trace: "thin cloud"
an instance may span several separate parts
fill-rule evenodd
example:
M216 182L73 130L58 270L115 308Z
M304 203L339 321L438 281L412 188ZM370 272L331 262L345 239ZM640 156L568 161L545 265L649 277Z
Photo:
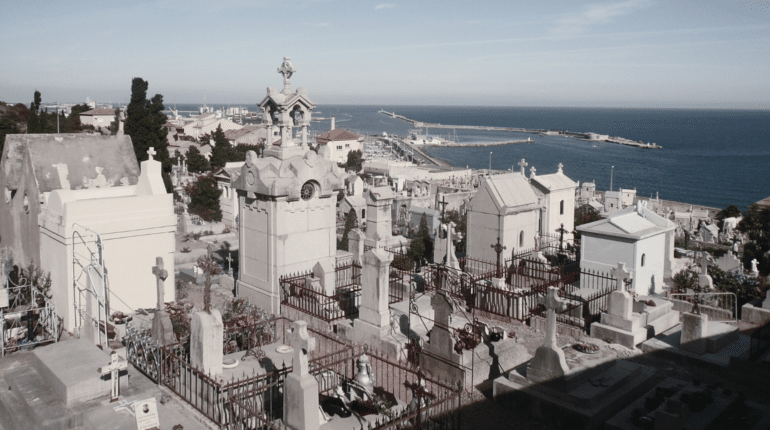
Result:
M649 0L627 0L627 1L599 4L591 4L586 7L583 12L578 15L569 16L558 20L556 27L552 30L556 34L579 34L583 33L591 26L610 23L621 17L649 7L653 3Z
M374 10L390 9L396 6L394 5L396 4L388 3L382 3L384 4L379 4L375 6Z

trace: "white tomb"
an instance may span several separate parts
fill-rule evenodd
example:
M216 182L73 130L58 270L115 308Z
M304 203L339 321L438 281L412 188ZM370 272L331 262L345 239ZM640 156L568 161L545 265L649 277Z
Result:
M540 229L542 233L555 234L557 230L562 228L568 232L564 234L564 239L571 239L574 228L574 220L575 198L577 184L563 173L563 165L559 163L557 172L553 174L541 175L536 175L533 166L530 178L530 183L537 196L542 207Z
M675 224L647 209L643 201L637 205L614 212L606 219L578 226L577 230L582 233L581 246L581 270L591 270L606 273L616 266L618 262L625 263L633 277L633 289L639 294L662 294L663 280L672 276L674 237Z
M535 247L535 237L539 235L539 221L541 207L538 203L538 198L522 172L511 173L482 178L478 192L470 201L467 213L467 256L473 258L491 262L496 260L496 253L489 247L499 239L502 245L512 252ZM525 167L526 163L522 160L519 165Z
M240 244L238 294L249 298L253 304L272 313L279 313L279 280L282 275L311 270L318 261L328 260L333 266L336 254L336 195L344 186L345 173L333 162L311 151L307 144L307 128L310 123L311 111L317 106L308 98L304 87L292 93L289 87L289 78L295 70L286 58L279 72L284 75L284 87L282 93L270 87L267 95L260 105L265 113L264 120L270 135L276 139L264 152L265 158L258 158L255 152L249 151L240 175L232 186L238 191L239 209L239 238ZM300 137L294 137L293 127L301 127Z
M161 163L153 159L151 147L150 159L141 163L141 173L136 186L72 190L56 190L51 192L47 204L39 216L41 248L47 250L41 254L41 266L51 273L53 302L66 330L73 332L83 324L88 324L81 318L75 318L75 305L96 317L95 305L91 303L75 303L73 289L73 272L79 268L73 266L73 248L82 252L81 242L95 240L87 231L97 232L101 239L103 261L108 274L110 295L109 300L111 311L130 312L137 308L156 308L156 278L152 271L158 256L169 262L174 262L176 222L171 194L167 194L161 174ZM175 301L175 288L166 288L163 301ZM167 285L175 285L173 264L168 269ZM90 273L94 283L100 283L98 274ZM102 285L92 285L97 289Z

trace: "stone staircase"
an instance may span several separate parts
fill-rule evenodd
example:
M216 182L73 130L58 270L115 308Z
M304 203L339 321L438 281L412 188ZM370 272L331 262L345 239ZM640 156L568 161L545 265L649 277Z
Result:
M25 364L5 372L3 383L0 387L0 422L4 430L20 430L33 429L56 430L72 429L85 430L82 416L67 408L63 401L59 398L37 371L31 363Z

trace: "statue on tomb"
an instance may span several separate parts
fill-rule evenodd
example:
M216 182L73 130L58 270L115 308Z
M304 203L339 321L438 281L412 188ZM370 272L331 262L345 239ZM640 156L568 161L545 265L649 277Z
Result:
M247 168L251 168L254 166L257 159L258 158L256 152L252 150L248 150L246 154L245 160L245 164Z

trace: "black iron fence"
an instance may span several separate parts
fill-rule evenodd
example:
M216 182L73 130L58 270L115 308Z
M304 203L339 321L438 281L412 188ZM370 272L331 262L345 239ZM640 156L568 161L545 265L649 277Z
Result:
M755 330L750 337L750 342L749 361L757 361L770 347L770 322Z
M281 304L329 323L343 319L352 319L358 317L361 290L360 281L360 266L356 263L351 263L337 268L336 286L333 294L327 295L319 283L312 283L312 272L289 275L281 277L279 283L281 287Z

